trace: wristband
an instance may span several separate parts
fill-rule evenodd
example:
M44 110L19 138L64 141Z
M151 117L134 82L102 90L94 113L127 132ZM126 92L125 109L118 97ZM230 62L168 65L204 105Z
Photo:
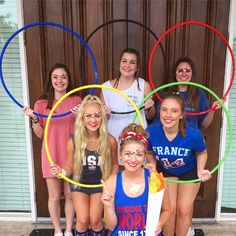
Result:
M152 107L151 107L147 109L145 109L145 112L149 113L151 111Z
M61 170L61 174L64 176L66 176L66 170L62 168Z
M31 121L36 124L36 123L40 122L39 121L38 117L34 118L31 118Z

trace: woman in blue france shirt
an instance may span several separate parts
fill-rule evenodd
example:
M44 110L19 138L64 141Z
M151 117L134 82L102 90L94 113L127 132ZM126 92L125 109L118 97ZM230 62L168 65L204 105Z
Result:
M160 123L149 126L147 130L149 133L149 145L147 158L149 162L153 162L153 154L154 154L160 168L166 178L177 180L190 180L198 178L202 181L208 181L211 177L211 173L204 168L207 160L207 153L205 141L200 130L194 127L185 124L184 109L184 101L180 95L176 94L169 94L162 98L160 106ZM165 236L173 236L175 232L177 236L185 236L191 223L191 214L194 200L198 192L200 186L200 182L197 183L183 184L172 183L168 182L167 185L169 191L171 212L171 216L163 228Z

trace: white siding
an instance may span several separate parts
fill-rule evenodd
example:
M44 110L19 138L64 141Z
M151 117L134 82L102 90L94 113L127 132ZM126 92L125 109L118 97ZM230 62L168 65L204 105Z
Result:
M229 97L228 110L229 112L233 130L233 140L231 150L224 164L224 171L222 195L222 212L232 212L236 213L236 136L235 138L236 132L236 85L235 81L236 79L235 77L234 82L234 83L230 92ZM234 24L234 29L233 46L234 56L236 59L236 19L235 17Z
M20 108L10 99L1 85L0 86L0 212L7 212L11 211L16 212L27 212L31 210L30 201L30 193L28 169L27 151L25 129L25 121ZM7 87L14 97L22 104L23 97L21 72L19 43L19 38L15 37L11 42L4 54L2 66L3 77ZM0 46L1 50L8 37L18 28L16 10L17 12L16 0L6 0L0 2Z

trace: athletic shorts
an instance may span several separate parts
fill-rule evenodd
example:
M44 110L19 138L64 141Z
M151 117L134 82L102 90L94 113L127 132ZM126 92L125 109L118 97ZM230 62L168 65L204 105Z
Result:
M163 176L166 177L176 177L180 180L189 180L198 179L197 171L197 167L194 168L184 173L176 175L177 174L172 174L168 173L164 170L162 170Z
M71 192L80 192L88 194L100 193L104 192L103 191L102 187L90 188L82 187L78 186L74 186L76 185L70 183L70 186Z
M102 187L90 188L83 187L75 185L71 183L69 183L71 192L80 192L88 194L101 193L103 192L103 188ZM93 183L92 185L99 184L97 183ZM84 183L83 181L83 184L90 184L88 183ZM102 182L98 183L101 184L101 183ZM72 175L71 178L72 180Z

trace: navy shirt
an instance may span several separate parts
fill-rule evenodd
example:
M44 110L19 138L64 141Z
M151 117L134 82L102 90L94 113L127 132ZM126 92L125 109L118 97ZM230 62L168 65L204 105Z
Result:
M204 120L208 113L204 113L206 114L198 115L186 115L186 121L188 124L198 128L201 129L203 120ZM197 112L201 112L206 110L210 108L210 105L207 97L205 93L202 89L198 88L198 97L199 101L198 110ZM188 100L188 91L184 92L179 92L180 96L184 99L185 103L185 112L196 112L194 108L194 105L189 103ZM156 115L153 119L151 123L151 124L160 123L160 104L159 100L156 104Z

